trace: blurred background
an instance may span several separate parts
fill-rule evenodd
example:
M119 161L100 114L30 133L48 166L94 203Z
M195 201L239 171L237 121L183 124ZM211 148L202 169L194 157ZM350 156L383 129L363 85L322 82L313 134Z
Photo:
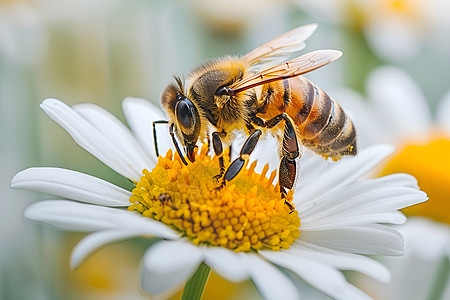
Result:
M395 265L394 282L387 286L380 286L355 274L346 275L376 299L422 299L437 289L437 297L448 295L449 252L450 148L449 143L450 115L450 5L448 0L217 0L166 1L146 0L32 0L26 1L0 0L0 299L144 299L139 293L139 262L148 242L138 239L113 245L95 254L77 272L69 269L70 250L84 235L63 232L26 220L22 214L27 205L41 199L55 199L48 195L9 189L9 182L16 172L31 166L56 166L81 171L129 188L128 183L76 144L65 131L47 117L38 107L46 97L55 97L71 105L84 102L97 103L124 121L120 102L127 96L142 97L158 105L161 91L174 75L185 74L205 59L230 54L244 54L259 45L294 27L314 22L319 24L318 30L307 42L306 51L328 48L343 50L344 55L341 59L306 76L340 102L355 119L362 148L377 142L390 142L397 146L398 151L377 175L403 171L414 174L435 205L405 213L424 217L439 228L442 251L434 256L421 256L428 273L410 272L398 261L385 263ZM259 297L251 283L232 284L213 274L206 291L205 299L242 299ZM447 280L442 283L435 280L442 277ZM327 298L312 291L317 298Z

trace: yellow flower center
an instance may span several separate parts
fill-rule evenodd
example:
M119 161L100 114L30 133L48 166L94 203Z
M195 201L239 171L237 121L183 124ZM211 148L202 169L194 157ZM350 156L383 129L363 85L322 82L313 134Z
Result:
M265 176L268 170L267 164L260 175L254 172L256 162L247 167L247 163L241 172L221 189L217 189L221 184L212 178L219 173L219 161L217 157L207 156L207 146L203 146L195 162L185 166L181 161L178 154L173 155L170 149L164 157L160 156L157 165L151 172L143 169L143 175L132 193L130 210L135 210L145 216L162 222L180 232L195 244L226 247L235 251L248 251L264 249L279 250L288 248L300 234L300 219L296 210L290 208L284 201L291 202L293 198L293 192L289 192L285 200L281 198L278 186L272 184L277 171L273 171L269 179ZM229 161L225 158L225 166L229 165Z
M405 172L415 176L421 189L429 195L429 201L406 208L404 211L407 215L412 215L428 217L440 222L445 222L450 224L450 216L449 212L450 206L450 140L446 139L439 139L427 144L414 144L406 146L393 159L389 161L384 170L383 175L392 173Z

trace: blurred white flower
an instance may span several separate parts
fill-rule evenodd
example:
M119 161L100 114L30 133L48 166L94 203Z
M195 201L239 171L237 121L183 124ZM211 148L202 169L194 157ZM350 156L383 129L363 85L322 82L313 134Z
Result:
M361 13L364 19L363 30L371 47L380 58L391 61L405 61L410 60L416 56L434 32L439 30L442 25L449 25L442 22L450 17L450 2L445 0L370 0L358 0L354 2Z
M427 195L418 189L414 178L403 173L370 180L360 178L392 152L389 146L376 146L361 152L357 157L330 164L319 157L302 157L302 175L292 202L297 208L292 212L282 200L279 205L273 196L269 198L267 214L251 211L263 203L263 193L278 193L270 183L274 178L275 172L267 179L267 167L261 176L254 174L255 163L241 176L251 176L251 185L263 182L267 190L259 190L256 203L250 187L239 194L230 183L218 194L211 194L215 200L201 205L210 213L204 214L190 208L199 205L194 199L209 193L202 185L181 185L179 192L188 197L187 206L181 206L172 190L181 183L181 179L195 164L185 166L169 154L164 158L156 158L153 144L152 121L163 118L158 108L142 99L128 98L123 102L125 114L134 134L108 112L92 104L76 105L73 109L58 100L46 99L41 106L46 113L68 131L77 143L114 170L136 183L137 187L131 192L97 178L81 173L59 168L31 168L17 174L12 180L11 187L40 191L87 203L62 200L41 201L30 206L25 213L27 217L66 230L93 232L79 243L72 254L72 267L77 268L94 250L113 242L138 236L160 237L145 255L142 282L143 289L152 295L167 295L179 289L184 282L189 279L202 262L230 281L238 282L251 277L264 299L298 299L300 293L293 282L299 278L335 299L364 299L366 295L348 283L338 270L355 270L386 283L390 277L385 267L364 255L402 255L404 242L397 231L385 224L402 224L407 219L397 210L427 200ZM226 212L219 211L215 220L212 204L218 201L222 196L228 203L245 203L241 208ZM208 176L208 163L216 163L200 152L196 162L203 172L191 173L189 181L195 182L195 176ZM165 134L158 136L158 146L170 145L170 138ZM264 147L276 147L268 141L268 145L260 148L259 158L263 163L266 159ZM208 233L205 228L214 228L218 233ZM277 235L279 226L287 226ZM176 181L164 180L178 176ZM166 186L156 184L160 179ZM157 173L147 173L146 168ZM168 213L173 205L175 210ZM119 209L130 206L128 210Z
M388 284L376 282L364 276L355 276L353 283L361 288L375 299L385 300L408 299L414 300L431 299L450 299L450 287L449 268L450 248L450 227L446 224L436 222L432 222L428 219L416 217L410 218L406 224L398 228L405 239L405 254L401 257L386 257L380 258L380 262L387 265L392 275L392 281ZM431 197L429 201L433 201Z
M358 131L361 145L365 146L377 143L386 142L392 144L401 145L405 142L428 140L430 133L435 129L435 124L432 120L432 115L427 100L418 86L411 77L404 71L395 67L379 67L369 74L366 85L366 97L348 89L341 89L336 92L336 98L340 99L343 106L350 110ZM445 122L449 123L439 108L437 119L445 126L450 126L449 124L445 125ZM442 101L441 106L449 105L450 99L450 95Z
M341 94L345 107L352 109L356 128L364 140L363 147L383 141L397 145L398 150L385 165L382 174L405 172L412 174L418 179L418 184L431 198L426 204L422 204L403 210L410 216L410 221L399 230L404 234L406 256L395 259L383 259L393 273L393 282L389 285L370 284L359 277L358 282L372 295L380 299L427 299L434 291L442 263L450 258L450 215L448 215L450 194L448 187L450 183L450 121L450 91L445 95L439 104L434 119L424 96L418 86L406 72L394 67L381 67L369 75L367 86L367 101L357 94L347 91ZM450 293L447 287L446 296Z
M417 55L426 43L431 41L434 35L438 35L442 32L447 32L450 27L450 2L445 0L348 0L344 1L336 0L315 1L311 0L295 0L302 8L311 14L329 22L339 23L359 27L366 37L369 44L374 52L383 60L399 62L410 60Z

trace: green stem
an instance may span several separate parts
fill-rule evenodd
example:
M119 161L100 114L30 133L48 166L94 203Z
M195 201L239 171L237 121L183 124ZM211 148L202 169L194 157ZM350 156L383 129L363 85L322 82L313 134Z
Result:
M183 291L181 299L184 300L201 300L205 286L210 274L211 270L206 264L202 262L193 276L186 284Z
M448 258L447 257L443 257L440 262L438 270L431 287L429 294L428 300L436 300L443 299L443 294L446 288L446 285L450 275L450 262Z

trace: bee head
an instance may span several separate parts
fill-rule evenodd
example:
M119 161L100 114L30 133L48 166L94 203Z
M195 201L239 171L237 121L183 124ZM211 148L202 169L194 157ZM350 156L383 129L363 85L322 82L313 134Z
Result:
M196 148L196 143L199 137L201 128L200 117L197 107L190 99L184 96L181 81L177 80L178 86L171 84L163 92L161 98L161 104L167 113L171 122L174 123L174 128L178 138L179 138L185 148L188 158L192 163L195 159L194 149Z

